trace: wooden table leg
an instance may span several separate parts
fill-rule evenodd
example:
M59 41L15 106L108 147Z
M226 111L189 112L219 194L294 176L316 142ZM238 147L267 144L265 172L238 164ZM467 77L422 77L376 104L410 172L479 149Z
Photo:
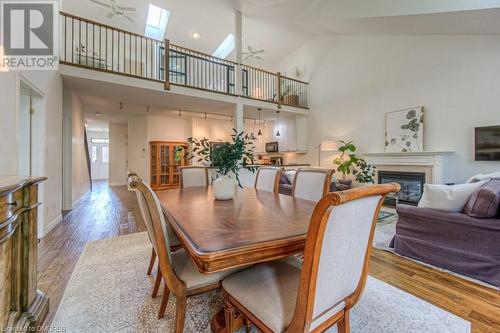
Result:
M211 325L211 329L213 333L230 333L226 331L225 318L224 309L222 309L212 318ZM244 323L243 317L239 314L237 314L234 319L234 329L235 331L242 327L243 327Z

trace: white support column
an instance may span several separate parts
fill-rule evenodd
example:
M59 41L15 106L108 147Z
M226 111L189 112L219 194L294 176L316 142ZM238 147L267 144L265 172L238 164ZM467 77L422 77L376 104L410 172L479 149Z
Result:
M234 106L233 121L233 128L237 130L238 132L239 133L243 131L244 131L244 121L243 104L239 102Z
M235 16L235 49L236 61L237 65L235 67L235 95L242 95L242 66L241 68L242 60L242 47L243 49L242 42L242 12L236 9Z

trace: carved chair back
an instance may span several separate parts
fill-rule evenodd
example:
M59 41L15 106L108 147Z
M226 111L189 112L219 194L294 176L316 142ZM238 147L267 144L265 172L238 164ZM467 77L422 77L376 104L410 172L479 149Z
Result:
M205 187L209 185L208 174L208 168L200 166L185 166L179 168L181 173L180 178L180 187L200 187L205 186Z
M343 317L358 301L366 282L374 232L379 212L386 195L400 190L400 184L392 184L375 185L327 194L318 203L313 213L309 227L296 306L293 318L287 332L299 332L322 331L329 327Z
M323 196L329 192L331 180L334 170L315 168L301 168L297 170L294 180L292 192L293 197L314 201L319 201Z
M278 193L279 187L279 183L283 168L275 167L260 167L257 173L255 183L255 189L260 190L271 192Z

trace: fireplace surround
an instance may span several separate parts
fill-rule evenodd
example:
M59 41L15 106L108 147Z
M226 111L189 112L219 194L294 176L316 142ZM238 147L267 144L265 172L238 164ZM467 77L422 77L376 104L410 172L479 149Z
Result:
M412 205L417 205L423 193L423 187L425 180L425 173L421 172L412 172L390 171L378 171L378 183L381 184L395 182L401 184L401 190L396 194L398 198L398 203L402 203ZM387 198L385 203L388 205L395 205L396 203L394 198Z

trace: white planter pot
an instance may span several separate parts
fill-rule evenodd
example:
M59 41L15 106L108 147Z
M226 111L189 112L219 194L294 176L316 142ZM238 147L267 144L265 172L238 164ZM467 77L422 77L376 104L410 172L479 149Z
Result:
M235 182L233 178L228 175L220 175L217 179L213 181L213 190L214 196L216 200L230 200L234 198L235 192Z

